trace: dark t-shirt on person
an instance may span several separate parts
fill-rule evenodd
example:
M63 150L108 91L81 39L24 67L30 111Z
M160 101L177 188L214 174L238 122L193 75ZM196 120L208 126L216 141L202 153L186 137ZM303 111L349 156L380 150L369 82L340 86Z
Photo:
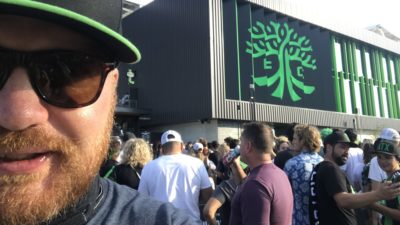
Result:
M140 176L141 170L137 169L134 168L129 165L123 164L124 165L120 165L116 166L115 170L116 174L116 178L115 181L119 184L125 185L134 189L137 190L139 185L140 180Z
M217 185L221 183L224 179L225 180L229 179L229 168L226 166L224 164L222 160L222 159L218 161L217 167L216 171L221 175L217 177L216 181Z
M232 201L230 223L232 225L283 225L292 225L293 198L292 191L287 175L280 169L272 163L267 164L263 164L253 169L242 185L240 185L236 192Z
M324 161L319 164L319 167L316 176L317 204L318 214L320 225L357 225L355 213L356 212L352 209L339 208L336 202L333 197L337 193L345 192L352 193L352 189L350 184L344 172L335 164L328 161Z
M282 151L278 153L274 159L274 164L278 167L283 170L286 162L291 158L295 156L297 154L292 150L289 149Z
M115 166L116 167L118 163L117 161L112 159L107 159L102 165L99 171L99 173L100 177L104 177L110 170L114 170L108 175L107 179L108 178L112 180L114 180L116 179L115 170ZM114 169L111 168L113 168L114 166Z
M234 179L228 179L230 180L225 180L221 182L221 184L217 186L211 197L216 199L223 205L219 208L221 223L221 225L229 225L230 214L231 210L231 201L234 195L237 186L233 180Z

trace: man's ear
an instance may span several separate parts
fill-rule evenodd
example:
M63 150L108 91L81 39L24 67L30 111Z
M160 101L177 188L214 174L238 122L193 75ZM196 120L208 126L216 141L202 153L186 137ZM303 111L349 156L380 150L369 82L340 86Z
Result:
M246 141L248 142L245 142L244 147L244 151L247 153L251 151L252 147L252 143L250 141Z

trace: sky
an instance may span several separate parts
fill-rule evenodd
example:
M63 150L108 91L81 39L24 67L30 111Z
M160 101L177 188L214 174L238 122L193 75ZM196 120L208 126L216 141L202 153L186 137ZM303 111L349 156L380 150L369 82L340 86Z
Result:
M355 27L364 28L373 25L379 24L395 35L400 38L400 0L288 0L302 4L309 4L312 9L321 10L325 16L325 14L330 16L334 19L342 19L349 22Z

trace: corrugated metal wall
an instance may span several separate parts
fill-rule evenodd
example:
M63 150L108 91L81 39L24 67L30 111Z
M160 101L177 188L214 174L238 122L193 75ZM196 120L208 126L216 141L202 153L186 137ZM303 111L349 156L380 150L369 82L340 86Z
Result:
M149 123L154 124L173 123L198 120L211 117L210 52L209 14L207 1L189 0L157 0L124 19L124 27L126 35L132 40L142 53L142 61L132 67L136 72L136 86L138 90L138 108L151 109L151 119Z

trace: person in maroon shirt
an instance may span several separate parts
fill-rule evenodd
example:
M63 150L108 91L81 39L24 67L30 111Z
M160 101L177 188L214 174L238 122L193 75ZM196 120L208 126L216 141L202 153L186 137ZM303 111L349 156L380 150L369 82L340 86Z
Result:
M249 176L245 177L245 173L237 173L239 164L238 160L235 160L231 167L234 171L234 175L242 180L242 183L236 192L232 202L232 208L230 220L230 225L256 225L260 224L265 225L292 225L293 197L291 187L288 178L284 172L272 163L271 156L273 149L274 138L270 127L261 123L253 122L245 125L241 136L240 151L241 160L247 164L251 170Z

